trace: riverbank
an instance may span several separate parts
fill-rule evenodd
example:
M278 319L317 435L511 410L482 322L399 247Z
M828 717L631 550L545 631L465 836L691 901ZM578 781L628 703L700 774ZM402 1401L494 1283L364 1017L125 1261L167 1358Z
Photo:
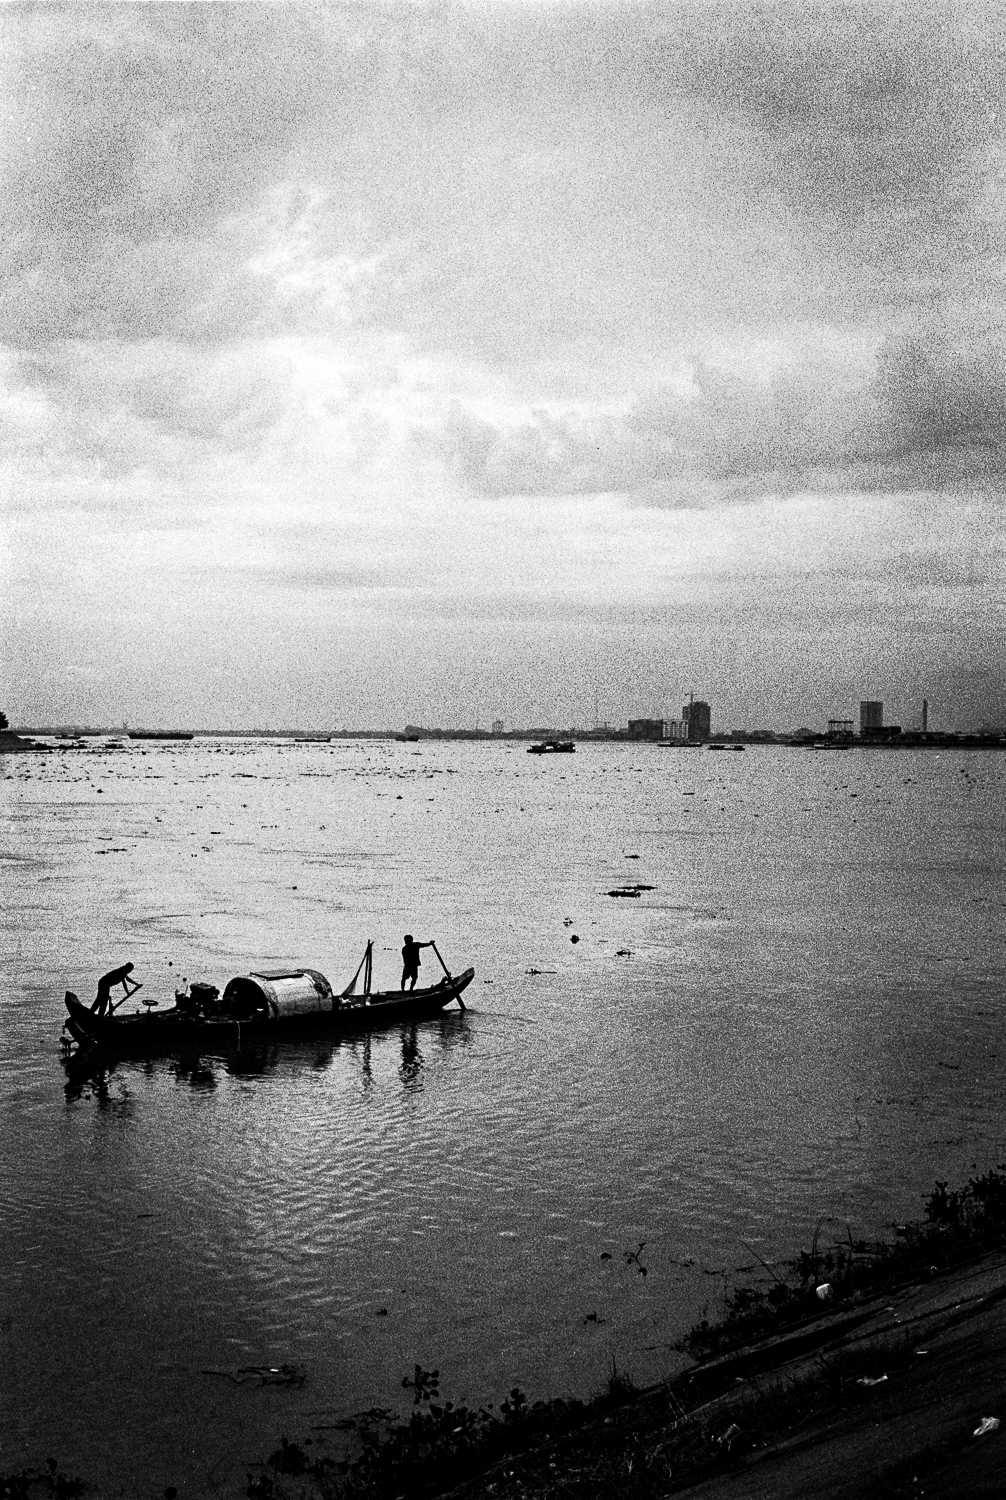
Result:
M52 747L24 737L10 730L0 730L0 753L45 752L49 751Z
M412 1392L414 1411L407 1422L377 1411L280 1445L227 1495L252 1500L448 1500L589 1500L652 1500L674 1494L701 1500L952 1500L1002 1495L1006 1448L1006 1180L995 1170L954 1194L938 1183L922 1224L902 1227L890 1244L851 1243L820 1254L816 1245L763 1284L729 1293L721 1322L698 1325L682 1343L689 1366L671 1380L640 1391L614 1368L606 1389L592 1401L560 1400L530 1404L515 1387L497 1409L455 1406L440 1394L438 1371L418 1367L401 1383ZM101 1492L58 1471L52 1459L47 1470L0 1476L0 1493L25 1499L44 1494L71 1497Z
M721 1322L697 1326L682 1344L693 1362L672 1380L639 1392L614 1369L608 1388L591 1403L556 1401L529 1405L513 1390L498 1414L440 1403L437 1372L417 1369L411 1381L417 1408L409 1423L361 1422L341 1462L319 1446L283 1442L248 1486L250 1500L303 1496L387 1499L407 1493L432 1499L560 1500L573 1494L597 1500L652 1500L672 1493L712 1500L793 1500L1001 1494L1006 1425L1006 1180L995 1170L955 1193L938 1183L921 1224L899 1228L894 1242L877 1245L850 1242L821 1253L816 1244L764 1284L731 1292Z
M571 1494L603 1500L649 1500L672 1494L706 1500L861 1500L1002 1495L1006 1427L991 1426L989 1418L1006 1425L1006 1254L999 1250L971 1266L858 1303L855 1310L801 1329L799 1337L767 1339L686 1375L672 1385L644 1392L555 1443L510 1458L490 1472L456 1486L425 1491L441 1500L473 1500L484 1495L555 1500ZM687 1405L711 1381L717 1393Z

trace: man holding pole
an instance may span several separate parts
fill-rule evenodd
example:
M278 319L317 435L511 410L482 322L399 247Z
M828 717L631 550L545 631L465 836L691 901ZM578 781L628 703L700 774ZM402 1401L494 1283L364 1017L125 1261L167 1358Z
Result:
M415 989L420 965L420 950L425 947L434 946L432 941L424 942L416 942L411 934L406 934L404 938L404 945L402 950L403 966L401 989L405 990L407 980L411 979L410 991Z
M103 975L98 982L97 996L89 1009L99 1017L110 1014L127 998L143 986L139 982L129 979L135 965L127 963L120 967ZM123 999L113 1005L111 1002L110 989L120 984L124 991Z

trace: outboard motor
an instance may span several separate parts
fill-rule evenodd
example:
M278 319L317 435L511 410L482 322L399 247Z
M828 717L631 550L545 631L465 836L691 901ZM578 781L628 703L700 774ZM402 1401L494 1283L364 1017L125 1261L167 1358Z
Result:
M220 992L216 986L203 982L193 982L188 988L187 992L183 990L175 993L176 1007L181 1014L192 1018L210 1016L216 1012L216 1003Z

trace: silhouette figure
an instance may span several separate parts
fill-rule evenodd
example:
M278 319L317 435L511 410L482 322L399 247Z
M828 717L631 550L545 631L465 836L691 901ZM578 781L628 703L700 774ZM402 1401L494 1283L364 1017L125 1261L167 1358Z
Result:
M130 981L129 976L135 966L131 963L127 963L119 968L108 972L99 979L96 998L89 1009L101 1018L112 1009L110 995L111 988L121 984L125 992L123 998L127 998L142 986L137 981Z
M425 947L432 946L432 942L416 942L411 934L406 934L404 938L404 945L402 949L403 969L401 984L402 991L406 990L406 983L410 979L409 990L414 990L417 981L420 964L420 950Z

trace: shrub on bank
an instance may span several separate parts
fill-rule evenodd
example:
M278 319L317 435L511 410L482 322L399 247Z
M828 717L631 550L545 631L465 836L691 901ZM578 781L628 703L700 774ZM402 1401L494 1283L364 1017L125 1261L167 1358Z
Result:
M677 1347L700 1361L791 1327L804 1320L821 1315L827 1303L878 1293L897 1283L935 1274L1006 1244L1006 1163L970 1180L965 1187L948 1193L948 1182L938 1180L927 1201L923 1221L894 1227L895 1241L848 1240L820 1252L818 1246L819 1227L810 1252L805 1251L784 1265L781 1277L771 1270L772 1285L743 1286L726 1293L722 1317L714 1323L704 1320L691 1329Z

